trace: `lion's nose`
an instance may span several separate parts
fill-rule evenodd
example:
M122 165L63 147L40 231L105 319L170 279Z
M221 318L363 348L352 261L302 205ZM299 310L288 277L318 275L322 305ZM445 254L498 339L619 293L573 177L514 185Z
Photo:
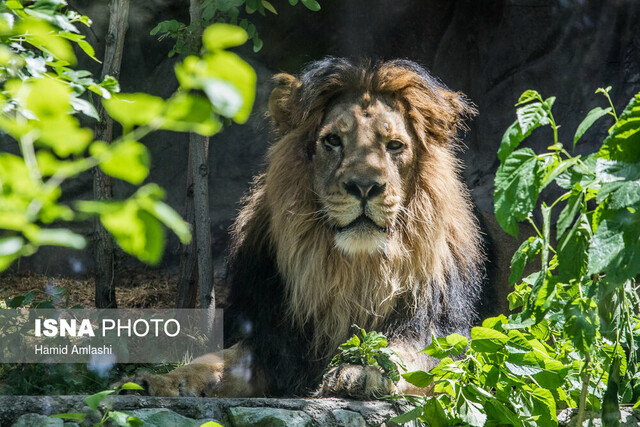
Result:
M373 198L383 193L386 185L377 181L372 181L364 182L354 179L352 179L347 182L343 184L345 189L347 193L356 197L363 200Z

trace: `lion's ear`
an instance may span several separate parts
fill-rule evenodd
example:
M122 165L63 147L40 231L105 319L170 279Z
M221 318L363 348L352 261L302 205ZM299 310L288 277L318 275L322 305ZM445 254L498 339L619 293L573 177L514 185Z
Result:
M288 132L294 127L292 114L294 106L293 94L296 88L300 87L300 83L293 75L282 73L274 76L273 80L276 85L269 98L268 109L276 131L282 135Z

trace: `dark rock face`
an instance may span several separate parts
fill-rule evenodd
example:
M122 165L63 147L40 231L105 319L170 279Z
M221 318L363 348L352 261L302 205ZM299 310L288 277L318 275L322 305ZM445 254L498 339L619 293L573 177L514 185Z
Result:
M259 84L257 102L251 119L246 126L232 126L211 139L211 210L216 264L221 267L228 236L226 230L235 214L238 201L249 186L251 177L260 169L270 138L270 128L264 117L272 73L282 71L297 73L304 63L329 55L378 59L407 58L421 63L450 88L464 92L478 106L479 114L470 124L470 130L464 138L466 148L460 155L465 165L464 176L489 234L489 266L500 301L504 301L509 260L519 243L499 230L493 218L493 178L498 165L496 154L503 132L515 118L514 103L525 89L538 89L545 97L558 96L553 113L561 125L560 140L570 145L576 127L590 109L606 102L593 92L599 87L613 86L612 95L618 110L622 109L632 95L640 90L640 33L636 30L640 17L640 3L633 1L540 0L442 1L433 0L407 1L382 0L374 4L367 0L354 0L347 2L324 2L322 11L316 13L284 3L278 7L279 16L251 16L264 42L264 50L254 55L249 46L239 51L258 71ZM148 32L162 19L187 20L187 8L169 0L150 0L146 2L132 2L131 20L121 79L123 91L143 90L166 97L176 88L172 70L175 59L166 58L171 41L157 42ZM187 163L187 136L160 131L144 141L152 152L152 170L149 180L161 184L168 191L168 202L180 211L184 200ZM89 37L100 57L106 24L105 2L78 0L70 4L96 21ZM69 262L51 262L54 252L45 250L21 266L52 272L69 272ZM604 122L587 133L576 151L580 153L592 152L599 145L609 126ZM91 175L69 186L69 195L89 197ZM534 134L533 149L543 149L550 144L551 133L541 129ZM164 263L174 267L178 260L177 239L170 238ZM115 195L124 196L131 193L131 188L119 184ZM92 269L89 256L75 254L83 259L85 271ZM80 66L97 71L99 65L86 62ZM69 256L56 249L57 258Z

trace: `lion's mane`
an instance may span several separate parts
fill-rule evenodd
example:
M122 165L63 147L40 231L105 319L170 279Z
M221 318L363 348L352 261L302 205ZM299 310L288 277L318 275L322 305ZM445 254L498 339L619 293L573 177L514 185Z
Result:
M271 380L273 392L317 379L322 366L348 336L352 324L385 332L390 339L407 338L426 346L431 334L466 333L474 320L482 275L483 259L478 229L466 189L459 176L461 166L455 155L461 119L475 112L461 94L451 92L416 64L408 61L394 61L370 65L356 65L344 59L328 58L310 65L297 78L287 75L277 75L269 109L279 140L269 149L265 173L257 177L232 230L233 240L229 261L232 288L228 327L232 340L245 339L251 341L257 368L266 370L269 363L288 363L291 370L298 364L305 373L300 377L286 379L287 374ZM416 145L417 163L410 180L410 190L396 231L400 237L382 253L347 256L335 246L333 231L323 225L311 180L312 142L329 104L345 92L363 96L388 95L406 116Z

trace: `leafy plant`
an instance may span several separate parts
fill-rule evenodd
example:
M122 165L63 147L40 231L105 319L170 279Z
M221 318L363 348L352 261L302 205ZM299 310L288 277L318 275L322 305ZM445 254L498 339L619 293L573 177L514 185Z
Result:
M129 427L142 426L143 422L138 418L119 411L111 410L112 401L108 400L103 415L98 423L93 424L94 427L99 427L104 426L108 421L110 426L114 424L118 426ZM117 395L123 390L143 390L143 388L137 384L129 382L124 384L116 389L102 391L84 398L88 407L100 415L99 406L106 397L113 394ZM51 418L58 418L80 422L84 423L87 414L83 413L65 413L61 414L50 415Z
M150 264L159 263L165 244L164 225L173 230L183 243L190 240L189 227L175 211L163 202L165 192L155 184L142 185L128 200L112 202L84 201L68 204L61 202L63 183L96 166L107 174L135 185L141 185L148 176L150 159L147 149L139 140L159 129L213 135L221 129L223 118L230 118L241 123L247 120L254 99L256 79L253 69L238 57L224 49L244 43L248 37L244 30L230 25L217 24L204 31L203 42L205 49L201 56L189 56L175 68L181 88L167 100L142 93L118 94L117 82L111 77L97 84L87 72L72 70L76 60L70 43L75 43L93 58L93 54L73 25L76 21L89 25L89 19L72 12L63 12L64 2L40 0L25 6L17 1L4 2L0 8L0 129L16 141L20 155L0 152L0 229L5 230L0 236L0 272L20 257L33 254L42 245L53 245L81 249L87 244L84 237L63 226L96 214L123 250ZM81 126L79 120L69 113L80 112L94 117L95 111L89 102L78 97L88 90L103 95L105 110L123 126L123 135L111 144L93 140L93 131Z
M339 366L343 364L349 364L365 366L372 366L379 369L390 379L395 383L401 378L396 364L406 370L402 361L396 353L388 347L388 342L385 336L375 331L368 332L356 325L351 325L357 332L348 341L340 345L338 354L334 356L327 369Z
M586 410L601 411L604 424L617 424L620 418L619 403L635 403L640 396L637 350L640 337L640 302L636 287L640 265L640 93L634 97L621 115L617 116L607 88L597 90L609 101L609 107L591 109L572 137L573 148L598 119L610 115L615 121L600 149L589 156L571 155L559 140L558 126L552 113L554 98L543 99L539 93L530 90L523 93L516 105L517 119L505 132L498 154L501 164L495 179L495 216L505 231L517 237L519 221L527 220L537 233L524 241L513 257L509 282L516 288L509 296L510 310L520 310L508 317L501 316L485 320L481 327L472 328L468 350L456 361L444 354L449 350L454 356L465 342L458 337L437 338L424 352L442 360L431 372L416 371L402 375L412 384L423 387L433 384L435 396L408 396L400 397L415 408L393 420L397 422L419 421L433 425L557 425L556 410L567 407L579 407L577 425L581 425ZM553 142L544 154L536 154L531 148L517 148L536 128L551 127ZM553 184L563 192L550 206L542 202L540 208L541 223L536 223L533 214L542 190ZM526 264L539 258L540 270L521 279ZM553 213L558 212L555 233L556 248L552 246Z
M255 25L246 18L241 17L242 9L248 16L257 12L265 17L267 11L277 16L277 10L269 0L203 0L200 5L201 22L188 25L175 20L161 21L149 34L157 36L159 41L169 38L175 39L176 43L169 53L169 57L179 54L185 54L192 53L193 38L196 33L195 27L197 23L201 28L214 23L226 23L239 26L246 31L253 44L253 49L256 53L262 49L263 45ZM319 11L321 7L317 0L289 0L290 6L295 6L300 2L308 9L312 11Z

